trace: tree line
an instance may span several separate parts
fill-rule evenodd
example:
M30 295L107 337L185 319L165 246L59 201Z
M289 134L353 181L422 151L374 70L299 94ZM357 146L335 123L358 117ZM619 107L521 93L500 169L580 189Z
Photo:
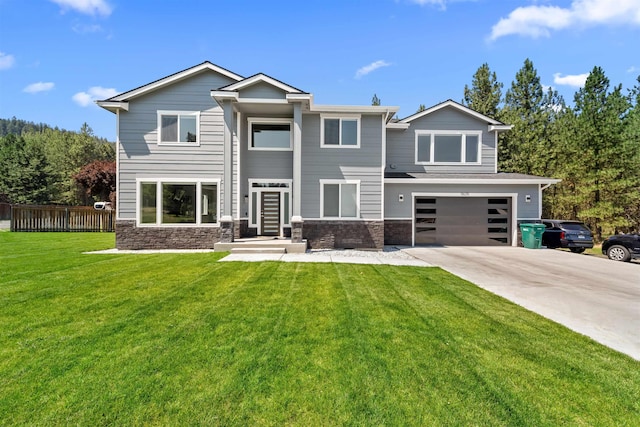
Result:
M14 119L0 119L0 202L19 204L42 204L87 205L97 201L115 200L115 145L94 135L93 130L85 123L78 132L55 128L45 125Z
M575 92L572 106L568 105L555 89L544 87L532 62L527 58L504 95L502 91L504 86L486 63L480 66L474 75L470 86L465 85L462 103L474 110L513 126L511 131L500 133L498 171L559 178L561 182L544 191L543 206L543 218L580 219L589 226L598 240L608 234L640 230L640 75L636 85L624 93L622 85L612 86L603 69L597 66L592 69L583 87Z

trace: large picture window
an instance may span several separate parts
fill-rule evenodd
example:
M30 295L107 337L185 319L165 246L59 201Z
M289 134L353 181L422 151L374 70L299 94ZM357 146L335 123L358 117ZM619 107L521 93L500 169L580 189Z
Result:
M321 180L321 213L323 218L359 218L359 191L360 181L343 181Z
M262 150L287 151L292 150L292 134L291 130L293 122L289 119L272 119L252 118L248 120L249 126L249 150Z
M158 180L156 181L140 181L138 187L138 213L139 223L145 225L182 225L217 224L218 218L219 182L178 182Z
M360 146L360 117L322 117L321 132L321 147L334 147L357 148Z
M199 145L199 112L162 111L158 111L158 144L183 144Z
M480 140L481 132L439 131L417 131L416 135L415 160L416 164L452 164L461 163L480 164Z

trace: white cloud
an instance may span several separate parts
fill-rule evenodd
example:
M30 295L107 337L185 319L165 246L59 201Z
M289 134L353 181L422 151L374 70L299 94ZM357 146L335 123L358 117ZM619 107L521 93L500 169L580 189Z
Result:
M46 92L51 90L55 87L53 82L36 82L38 83L33 83L27 86L23 89L23 92L34 94L41 92Z
M568 75L562 76L561 73L554 73L554 83L560 85L565 85L575 87L583 87L589 74L589 73L580 74L576 75Z
M12 67L15 63L15 59L13 55L7 54L0 52L0 70L8 69Z
M110 98L118 94L118 92L113 88L105 88L98 86L90 87L87 92L79 92L73 95L72 99L79 105L85 107L93 104L97 100L102 100Z
M72 27L73 31L79 34L83 34L101 32L103 31L103 28L99 25L96 24L92 25L77 24Z
M358 69L355 75L355 78L358 79L374 71L379 68L389 66L392 64L383 60L379 60L372 63L362 67Z
M634 73L640 71L640 68L635 66L631 66L626 70L628 74L629 73Z
M534 38L550 36L552 30L559 30L577 26L590 26L608 24L623 24L640 25L640 0L573 0L569 8L554 6L542 6L535 5L517 8L510 13L507 18L502 18L493 26L489 40L493 41L503 36L514 35L528 36Z
M475 0L408 0L411 2L422 6L427 5L432 5L439 6L441 10L445 10L447 4L452 3L468 1L477 1Z
M62 9L64 11L71 9L81 13L94 16L97 15L109 16L112 11L112 7L108 4L106 0L49 0L59 5Z

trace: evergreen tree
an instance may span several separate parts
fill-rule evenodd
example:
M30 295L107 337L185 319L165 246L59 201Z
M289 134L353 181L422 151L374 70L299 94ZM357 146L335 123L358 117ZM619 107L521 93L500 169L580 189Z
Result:
M426 110L426 106L424 104L420 104L416 112L417 113L419 113Z
M505 96L505 102L503 110L499 114L499 119L505 123L513 125L512 131L501 133L499 143L499 170L507 172L514 172L545 176L551 172L550 166L554 150L551 144L551 128L548 124L553 121L558 112L564 108L564 101L556 92L550 89L545 93L536 69L530 60L526 59L523 66L517 73L515 78Z
M636 155L629 160L629 167L640 172L640 76L638 76L636 85L630 92L629 99L632 106L626 118L625 132L623 136L624 140L630 145L630 149ZM628 205L625 209L624 216L629 225L625 231L631 231L640 232L640 183L634 192L630 193L636 197Z
M374 106L379 106L381 105L381 101L377 96L377 94L374 94L372 98L371 105Z
M488 64L485 63L481 65L473 76L471 88L465 85L464 90L464 98L462 103L469 108L493 118L497 117L498 110L502 99L502 90L503 84L497 81L497 77L495 72L491 72Z
M601 68L596 66L589 75L583 88L575 94L576 130L575 139L580 153L574 160L575 173L581 174L580 185L575 188L575 203L578 207L578 217L588 223L594 232L596 239L600 240L605 232L610 233L630 225L624 214L626 207L639 201L637 190L640 186L640 174L638 174L638 147L633 140L627 139L629 122L626 116L631 106L627 97L623 96L621 84L609 91L610 82Z
M43 204L48 202L49 194L50 168L46 160L42 147L36 143L27 141L22 137L11 134L3 138L0 151L0 193L5 194L7 199L12 203L19 204Z

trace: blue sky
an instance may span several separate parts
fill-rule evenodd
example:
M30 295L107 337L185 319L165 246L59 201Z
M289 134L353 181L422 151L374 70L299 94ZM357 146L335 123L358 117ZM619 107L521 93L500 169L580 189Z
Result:
M640 0L391 0L347 1L139 0L0 0L0 118L15 117L77 131L86 121L97 135L115 140L115 115L94 105L93 100L107 98L208 60L245 77L262 72L312 94L316 104L369 105L375 92L384 105L400 106L399 117L413 114L421 103L428 107L450 98L459 102L476 69L486 61L507 89L526 58L532 59L544 85L555 87L569 103L593 66L601 66L612 83L631 89L640 73Z

